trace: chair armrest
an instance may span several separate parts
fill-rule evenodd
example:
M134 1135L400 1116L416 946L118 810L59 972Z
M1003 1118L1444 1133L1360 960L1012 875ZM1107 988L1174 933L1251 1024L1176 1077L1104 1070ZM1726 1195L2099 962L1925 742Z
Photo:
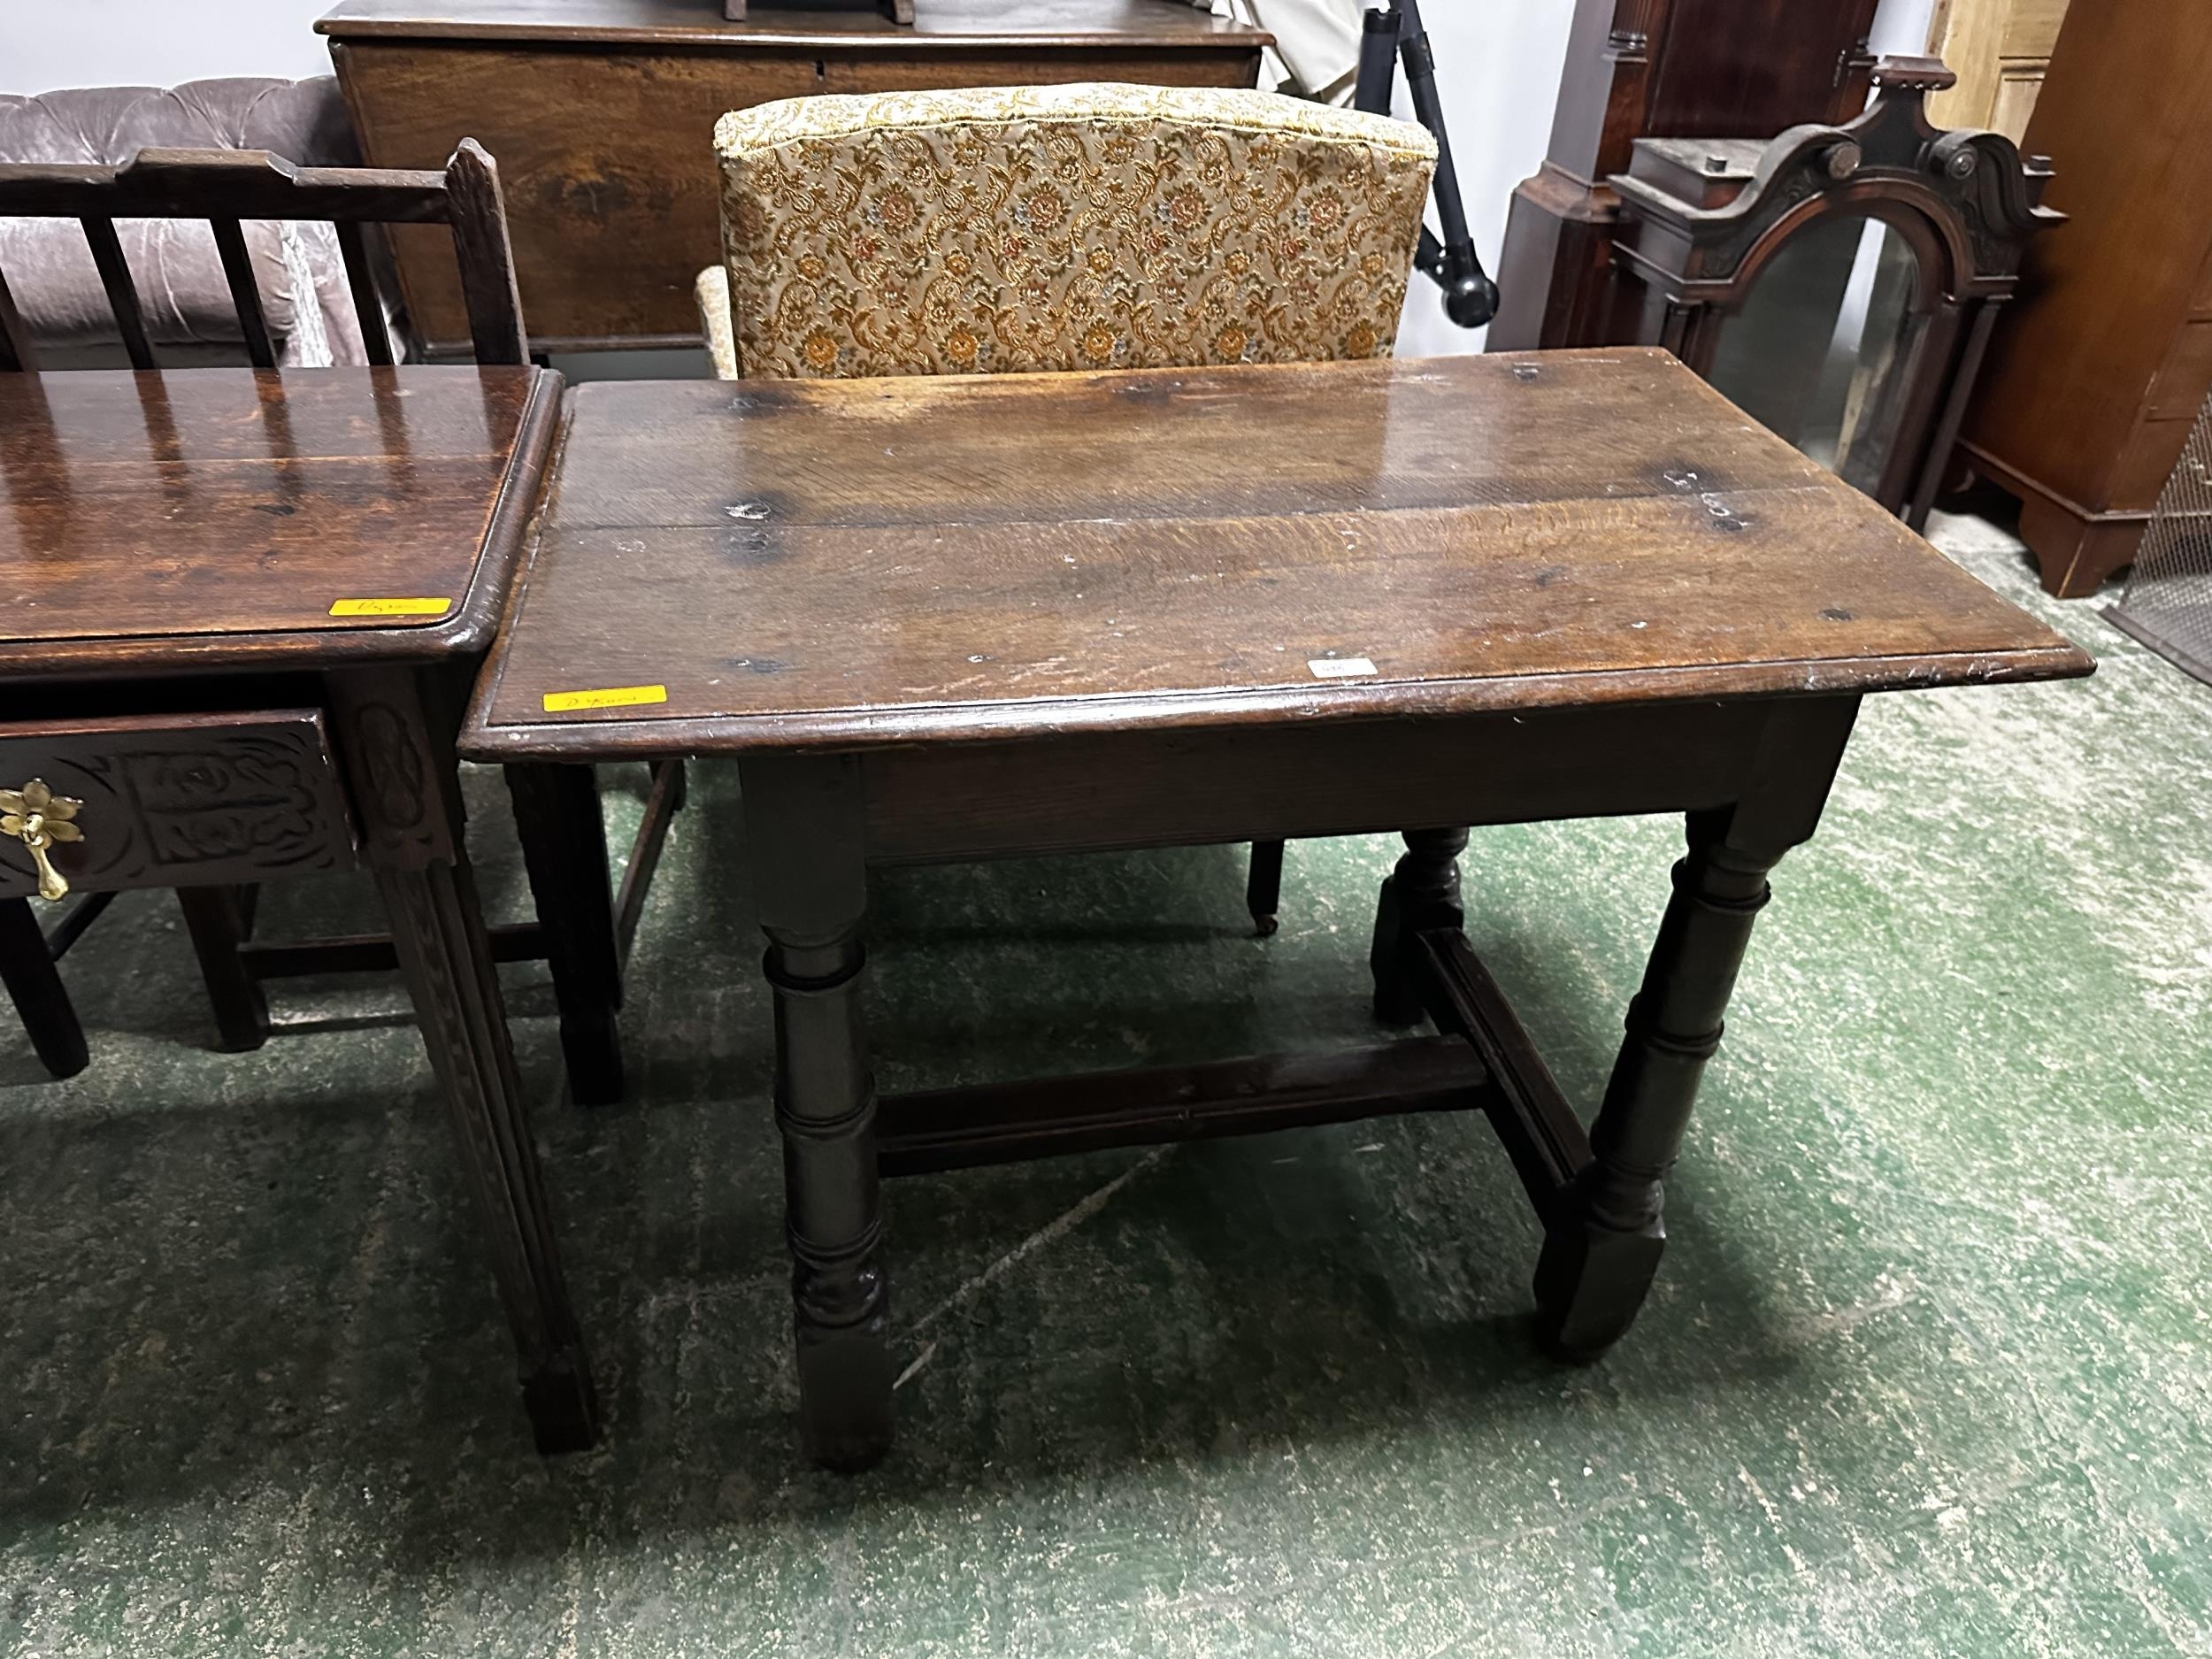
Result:
M701 270L695 282L695 294L699 311L702 332L718 379L732 380L741 378L733 326L727 273L719 264Z

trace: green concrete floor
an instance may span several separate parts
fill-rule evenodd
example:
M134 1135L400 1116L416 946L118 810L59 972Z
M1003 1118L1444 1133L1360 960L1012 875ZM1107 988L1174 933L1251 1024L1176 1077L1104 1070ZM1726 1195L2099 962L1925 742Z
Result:
M1604 1364L1564 1371L1532 1354L1527 1327L1536 1235L1502 1156L1479 1121L1412 1120L913 1180L889 1195L902 1440L883 1469L855 1480L811 1472L795 1455L765 1007L727 775L703 767L645 924L627 1018L634 1097L611 1115L566 1106L541 970L511 978L516 1032L611 1425L603 1450L548 1464L531 1455L489 1279L478 1267L425 1062L389 982L287 988L280 1009L324 1028L285 1033L256 1058L212 1056L174 906L157 895L123 900L67 964L96 1046L88 1072L50 1087L11 1025L0 1031L0 1346L11 1379L0 1445L0 1652L34 1654L1496 1655L2212 1655L2212 694L2121 638L2088 606L2041 601L2001 536L1955 521L1956 554L2105 659L2089 682L1878 699L1866 710L1821 836L1782 866L1669 1203L1672 1248L1645 1321ZM1367 1039L1363 950L1373 889L1394 849L1373 839L1293 847L1282 934L1245 937L1237 849L898 874L880 882L874 1019L886 1086ZM1472 933L1577 1100L1594 1100L1663 899L1678 826L1642 820L1479 832L1467 861ZM480 843L503 838L496 781L480 779ZM512 860L490 852L495 902L519 905ZM321 917L362 902L350 887L305 900Z

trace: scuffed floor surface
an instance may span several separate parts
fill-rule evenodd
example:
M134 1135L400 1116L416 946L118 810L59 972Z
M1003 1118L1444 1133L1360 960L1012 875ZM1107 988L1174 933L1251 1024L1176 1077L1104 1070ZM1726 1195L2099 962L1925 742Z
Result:
M1526 1329L1536 1236L1502 1155L1479 1120L1412 1120L908 1181L889 1191L902 1441L885 1468L850 1481L810 1472L795 1455L764 1000L728 775L702 767L645 926L626 1022L633 1103L590 1117L563 1102L542 971L511 979L517 1035L612 1428L604 1450L548 1465L533 1456L425 1062L392 982L280 988L291 1030L255 1057L213 1056L174 905L153 894L122 901L67 963L96 1051L81 1079L47 1086L12 1022L0 1030L1 1650L19 1654L1232 1655L2154 1655L2212 1654L2212 696L2078 605L2041 601L2002 538L1965 520L1946 526L1959 557L2088 643L2104 669L2086 683L1878 699L1868 707L1821 836L1782 866L1670 1201L1671 1255L1645 1321L1601 1366L1563 1371L1532 1355ZM1389 842L1294 845L1280 936L1245 936L1239 849L895 874L879 884L875 1023L886 1086L1367 1039L1364 935ZM1594 1101L1664 893L1678 827L1647 820L1479 831L1467 862L1473 932L1576 1100ZM495 778L472 780L495 904L519 906ZM362 901L345 886L303 902L322 921ZM640 780L622 774L610 809L626 831Z

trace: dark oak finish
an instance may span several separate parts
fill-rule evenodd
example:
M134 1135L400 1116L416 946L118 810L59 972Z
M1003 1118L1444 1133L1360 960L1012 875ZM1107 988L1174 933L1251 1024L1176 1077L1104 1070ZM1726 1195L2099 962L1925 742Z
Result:
M0 210L81 217L119 329L138 370L152 367L135 296L111 227L114 215L210 219L250 357L264 371L274 367L271 342L239 218L326 218L335 224L369 357L388 371L392 355L362 227L381 220L442 227L481 379L478 396L416 398L416 384L330 382L296 406L281 380L214 380L141 378L137 421L112 421L112 383L63 381L58 393L21 375L0 407L21 434L8 482L36 572L17 585L32 617L18 642L38 649L42 672L61 672L85 641L106 655L86 672L107 672L122 641L133 671L163 667L159 645L178 641L227 669L260 659L239 647L248 634L277 662L295 661L296 634L313 630L316 662L344 661L363 649L418 657L425 649L481 650L511 563L481 561L486 546L513 547L517 515L530 507L551 426L541 407L526 438L523 398L543 388L521 370L529 359L495 164L465 137L438 173L300 168L268 152L142 149L124 166L0 165ZM540 813L563 803L528 790L517 799L518 833L533 849L534 895L547 913L577 1098L601 1103L618 1095L621 1073L612 1018L618 972L604 876L562 867L576 831ZM265 949L248 964L254 894L205 889L181 900L226 1048L257 1047L268 1029L258 979L331 962L328 952ZM35 369L36 351L11 308L0 307L10 366ZM149 569L141 549L145 523L163 523L169 559ZM92 465L122 468L86 488L68 472L72 457L88 451ZM648 816L638 847L653 852L667 826ZM183 589L197 586L199 626L193 626ZM196 419L222 421L220 435L204 442ZM428 642L400 631L411 623L439 633ZM410 411L424 414L426 434L410 434ZM250 567L240 554L274 539ZM318 593L315 576L350 593ZM359 637L326 637L342 622ZM189 406L204 387L214 406Z
M556 494L471 741L498 758L764 749L864 748L1033 735L1048 710L1058 733L1310 723L1807 691L1848 692L2045 674L2080 658L1867 501L1743 418L1661 350L1072 375L728 384L599 383L580 388ZM664 703L549 712L548 693L664 685ZM1323 679L1310 663L1369 657L1374 675Z
M611 1103L623 1094L623 1077L615 1017L622 997L617 915L611 893L606 841L595 780L590 768L523 764L504 769L518 823L535 826L521 841L533 894L546 895L538 907L561 1011L561 1033L572 1089L580 1101Z
M2048 199L2072 221L2033 247L2024 268L2022 296L1996 328L1980 388L1964 421L1962 448L1971 466L2021 499L2020 534L2036 555L2047 591L2084 597L2130 561L2212 383L2212 167L2202 164L2212 140L2212 30L2193 0L2138 0L2122 7L2083 3L2068 12L2023 148L2051 156L2058 170Z
M1847 121L1863 107L1873 59L1866 49L1877 0L1807 5L1801 0L1578 0L1547 159L1514 193L1500 265L1501 308L1486 339L1494 350L1599 345L1633 338L1633 315L1619 310L1610 245L1619 204L1609 177L1627 171L1636 138L1689 136L1764 141L1800 123Z
M484 649L505 598L506 567L476 554L488 542L511 546L532 502L527 475L511 482L510 467L527 403L544 394L527 367L373 369L132 375L127 370L0 377L0 424L9 457L0 466L1 531L13 606L0 647L0 672L190 672L204 665L282 667L310 655L357 660ZM443 614L332 616L341 600L447 599ZM523 460L540 464L552 427L541 415ZM148 524L164 526L153 548L144 539Z
M505 597L556 423L558 377L517 365L474 369L127 372L0 377L0 589L17 600L0 648L0 783L17 787L33 776L80 800L81 842L58 849L57 867L88 889L176 885L214 995L223 1047L251 1048L266 1033L258 981L271 972L394 962L406 976L519 1347L524 1393L539 1444L550 1451L589 1444L596 1409L561 1271L465 851L453 741L462 694ZM255 879L360 864L375 875L392 937L287 948L250 941ZM84 1064L73 1018L61 1041L35 1018L59 993L35 926L19 902L0 896L0 964L49 1064L62 1071ZM620 1066L603 1011L613 990L573 949L551 952L564 1011L586 1014L567 1042L600 1041L586 1064ZM435 597L440 615L330 617L334 601ZM30 871L19 842L0 841L0 895L26 890ZM565 871L549 935L592 897L579 871ZM613 933L601 858L597 926L610 962Z
M1546 1225L1539 1302L1552 1346L1586 1357L1619 1335L1646 1293L1663 1242L1659 1194L1771 864L1812 830L1862 693L2085 673L2088 657L1955 567L1894 518L1747 419L1663 351L1627 349L1528 358L875 381L596 384L576 390L553 498L464 733L472 757L572 764L678 749L736 757L777 1016L776 1118L784 1140L803 1426L813 1456L852 1468L887 1446L893 1420L879 1177L1069 1150L1458 1106L1486 1111ZM1453 1043L942 1090L878 1103L864 1027L867 864L1394 828L1408 849L1383 892L1371 954L1379 1014L1396 1024L1429 1015ZM1693 842L1607 1097L1587 1136L1463 936L1457 862L1471 823L1655 810L1686 814Z
M354 0L320 20L368 159L380 167L434 165L465 134L478 135L500 159L522 296L541 349L698 345L693 279L720 249L711 128L724 111L808 94L1090 81L1253 86L1268 35L1200 12L1179 0L931 0L905 25L871 9L752 5L745 21L724 21L712 0L473 0L465 6L418 0ZM394 234L403 288L416 327L434 356L462 351L468 334L449 255L419 232Z
M1374 1117L1381 1102L1392 1112L1462 1110L1480 1105L1488 1074L1462 1042L1443 1037L1356 1049L1157 1067L891 1095L880 1101L877 1162L881 1175L903 1175L1137 1145L1258 1133Z

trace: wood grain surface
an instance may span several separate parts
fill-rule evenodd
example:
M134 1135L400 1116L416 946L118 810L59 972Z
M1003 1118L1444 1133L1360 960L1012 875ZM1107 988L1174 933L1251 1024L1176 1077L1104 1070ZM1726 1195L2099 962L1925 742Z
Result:
M1737 411L1661 351L1112 373L777 383L599 383L575 391L552 504L464 741L482 756L867 748L935 741L1802 693L1826 694L2086 673L2091 660ZM563 692L664 687L664 702L559 711Z
M118 371L0 378L0 675L41 675L174 665L268 665L299 649L426 657L481 645L503 599L508 565L551 433L557 378L534 368L415 367L398 369ZM377 610L374 601L449 600L444 611ZM353 616L331 614L341 601L373 602Z

